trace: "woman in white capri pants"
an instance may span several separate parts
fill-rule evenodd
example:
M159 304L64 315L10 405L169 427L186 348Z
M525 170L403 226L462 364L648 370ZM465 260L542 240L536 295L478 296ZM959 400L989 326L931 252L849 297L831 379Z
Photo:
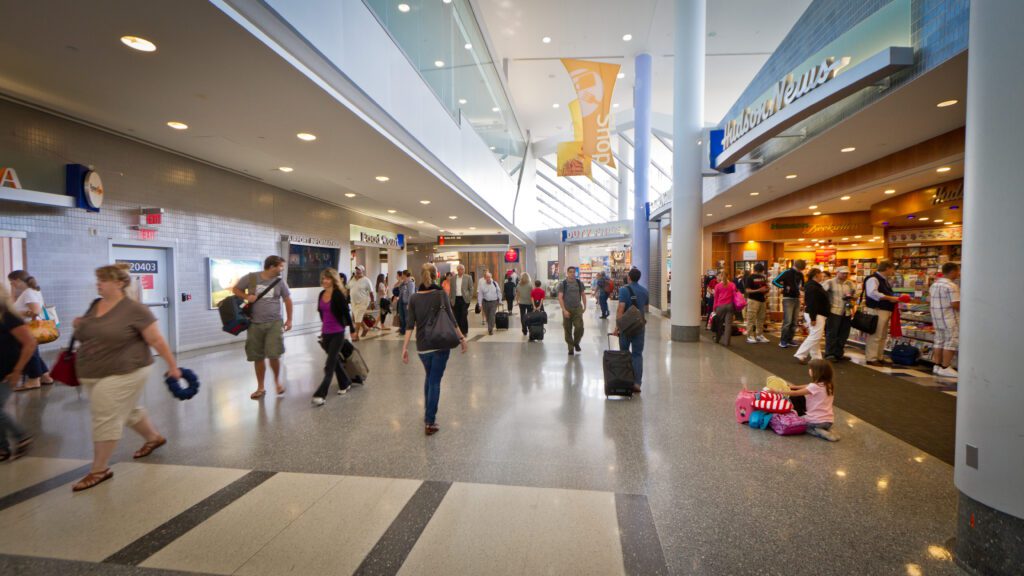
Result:
M822 270L813 267L808 274L804 290L804 298L805 306L804 317L809 329L809 335L804 340L794 356L801 364L807 364L812 357L816 359L822 358L820 347L823 341L826 321L831 309L830 297L821 284L823 277Z

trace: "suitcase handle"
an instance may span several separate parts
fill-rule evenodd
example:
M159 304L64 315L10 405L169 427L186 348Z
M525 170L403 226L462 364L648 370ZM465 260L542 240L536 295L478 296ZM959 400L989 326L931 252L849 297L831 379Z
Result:
M612 339L613 333L609 332L607 335L608 350L610 351L613 350L612 343ZM621 346L619 350L621 351Z

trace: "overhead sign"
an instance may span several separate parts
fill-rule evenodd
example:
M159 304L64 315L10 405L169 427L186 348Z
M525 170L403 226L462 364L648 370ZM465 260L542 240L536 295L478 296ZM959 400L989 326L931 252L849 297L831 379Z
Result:
M388 248L405 250L404 234L367 228L355 225L351 225L350 230L350 240L353 245L358 246Z
M506 246L510 243L510 237L506 234L496 234L494 235L442 235L437 237L437 244L443 246L495 246L499 245Z
M619 221L610 223L590 225L568 228L562 230L561 240L563 243L582 242L594 240L612 239L625 237L631 235L631 224L627 221Z
M578 98L583 130L583 155L614 169L615 163L612 152L610 136L611 130L611 117L610 112L613 92L620 66L616 64L611 64L571 59L561 59L571 78Z
M334 248L340 248L341 244L340 241L333 239L326 239L300 235L283 235L282 239L290 244Z
M518 263L520 259L520 250L517 248L510 248L506 252L504 256L504 261L507 263Z
M712 168L718 169L727 168L758 146L813 114L915 62L910 34L910 0L895 0L866 19L796 67L725 125L721 143L723 150L714 158Z
M964 189L964 180L958 180L958 181L947 183L939 186L936 190L933 200L933 204L936 205L952 201L958 201L963 199Z

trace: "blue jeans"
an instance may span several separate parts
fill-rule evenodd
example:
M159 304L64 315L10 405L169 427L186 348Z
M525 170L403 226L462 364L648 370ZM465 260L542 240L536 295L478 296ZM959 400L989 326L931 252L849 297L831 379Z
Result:
M9 384L5 382L0 382L0 451L6 452L10 452L10 446L8 440L8 435L12 436L18 441L24 439L27 434L3 408L11 394L11 388Z
M609 295L602 290L598 295L598 299L601 311L602 316L609 316L609 311L608 305Z
M435 424L440 394L440 386L450 355L450 350L440 350L418 355L424 366L426 374L424 390L425 396L425 424Z
M38 378L50 371L44 360L40 357L38 346L24 370L25 375L29 378Z
M782 301L784 317L781 330L780 343L791 344L795 335L799 314L799 306L800 302L799 298L783 298Z
M643 368L643 361L642 356L645 343L645 331L641 330L638 334L630 337L619 334L619 342L620 350L625 351L629 350L631 354L631 358L635 377L635 384L639 386L642 382Z

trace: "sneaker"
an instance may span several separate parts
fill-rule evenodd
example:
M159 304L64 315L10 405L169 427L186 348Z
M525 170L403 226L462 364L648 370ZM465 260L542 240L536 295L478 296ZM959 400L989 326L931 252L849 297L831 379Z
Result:
M934 364L933 366L932 373L937 375L940 369L940 365L938 364Z
M337 393L339 395L344 395L348 393L349 389L350 388L346 388L342 389L339 389Z
M771 341L766 337L762 335L756 337L757 342L762 343L768 343Z
M571 347L568 351L568 355L571 356L573 356L575 354L573 349Z
M312 404L315 406L323 406L325 403L325 399L320 397L313 397L312 400Z
M810 358L809 356L804 358L802 358L798 356L794 356L798 363L802 365L806 365L810 362Z
M581 352L581 348L579 344L576 344L574 348L576 352Z
M958 371L951 367L941 367L936 371L936 375L941 377L956 378L958 377Z
M787 348L788 346L788 344L784 342L780 342L779 345L780 348Z
M755 338L749 337L745 339L748 344L755 344L758 342Z

